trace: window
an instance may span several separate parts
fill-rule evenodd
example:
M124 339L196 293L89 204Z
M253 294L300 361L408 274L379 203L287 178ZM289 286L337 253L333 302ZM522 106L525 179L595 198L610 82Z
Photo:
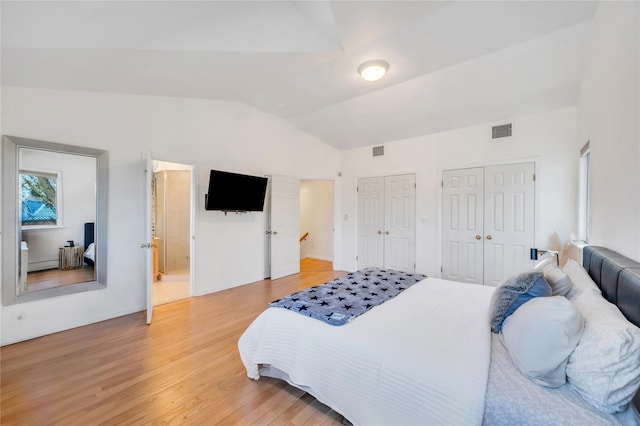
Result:
M23 228L38 228L57 227L61 225L60 214L61 209L60 196L60 178L59 173L21 170L19 177L21 204L21 224Z
M590 142L588 141L580 151L580 166L579 213L579 239L589 242L590 237L591 217L591 187L590 154Z

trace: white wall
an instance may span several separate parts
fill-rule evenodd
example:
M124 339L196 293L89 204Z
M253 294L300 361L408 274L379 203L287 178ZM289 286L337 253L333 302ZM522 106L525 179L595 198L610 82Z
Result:
M264 226L262 213L224 216L221 212L204 211L203 203L211 168L251 174L274 173L302 178L333 179L338 172L339 151L293 128L283 121L238 103L215 101L2 87L2 129L5 134L109 150L108 230L107 252L108 260L108 285L106 289L2 307L2 344L13 342L145 309L145 280L144 251L139 248L144 239L144 176L143 153L151 150L155 159L195 165L197 187L195 262L195 296L263 279L264 266Z
M584 71L578 108L578 147L590 140L591 152L591 243L608 247L640 262L640 116L639 98L640 92L639 46L640 32L639 28L640 16L638 2L601 2L594 18Z
M27 241L29 249L29 271L54 268L58 268L58 248L66 245L68 240L73 240L76 245L84 245L84 222L95 222L96 214L96 158L90 157L22 148L20 156L20 168L24 170L58 172L59 176L58 189L61 193L61 204L59 208L61 223L60 227L47 229L22 230L22 240Z
M309 231L309 235L306 241L301 242L301 258L309 257L322 260L333 261L333 246L334 200L333 181L325 180L302 180L300 183L300 227L301 235Z
M513 119L513 137L491 140L491 124L476 126L385 144L385 156L373 158L370 147L345 151L342 157L342 187L339 217L347 216L347 220L341 219L343 229L341 245L335 248L341 252L336 255L337 262L336 269L352 270L356 268L356 180L360 177L389 175L405 173L416 173L417 187L416 197L417 219L416 271L436 277L440 273L441 245L441 226L440 222L441 200L441 178L443 170L497 164L530 161L536 162L536 215L535 236L536 246L544 248L555 248L567 241L575 227L576 207L576 188L575 177L577 173L578 159L576 148L576 108L569 108L556 111Z

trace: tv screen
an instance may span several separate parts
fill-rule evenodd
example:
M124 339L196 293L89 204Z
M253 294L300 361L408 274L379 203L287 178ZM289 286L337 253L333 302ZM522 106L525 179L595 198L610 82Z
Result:
M208 194L205 197L205 209L210 210L233 211L263 211L265 197L268 178L253 176L215 170L211 170L208 190Z

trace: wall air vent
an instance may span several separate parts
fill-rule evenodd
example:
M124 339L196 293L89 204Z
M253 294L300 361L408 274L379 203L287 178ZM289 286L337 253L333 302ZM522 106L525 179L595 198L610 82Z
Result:
M504 124L506 125L493 126L492 129L492 139L500 138L504 137L508 137L512 136L512 124Z
M384 154L384 146L377 146L372 148L372 153L373 157L383 156Z

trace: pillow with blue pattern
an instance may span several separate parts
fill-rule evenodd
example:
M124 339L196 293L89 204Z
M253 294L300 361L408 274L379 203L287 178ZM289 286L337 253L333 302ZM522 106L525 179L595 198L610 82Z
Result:
M490 325L492 333L501 333L503 322L508 317L519 307L528 301L536 297L543 297L550 296L552 292L550 287L543 277L543 272L539 270L532 270L534 271L525 272L507 279L497 287L492 296L490 307Z

